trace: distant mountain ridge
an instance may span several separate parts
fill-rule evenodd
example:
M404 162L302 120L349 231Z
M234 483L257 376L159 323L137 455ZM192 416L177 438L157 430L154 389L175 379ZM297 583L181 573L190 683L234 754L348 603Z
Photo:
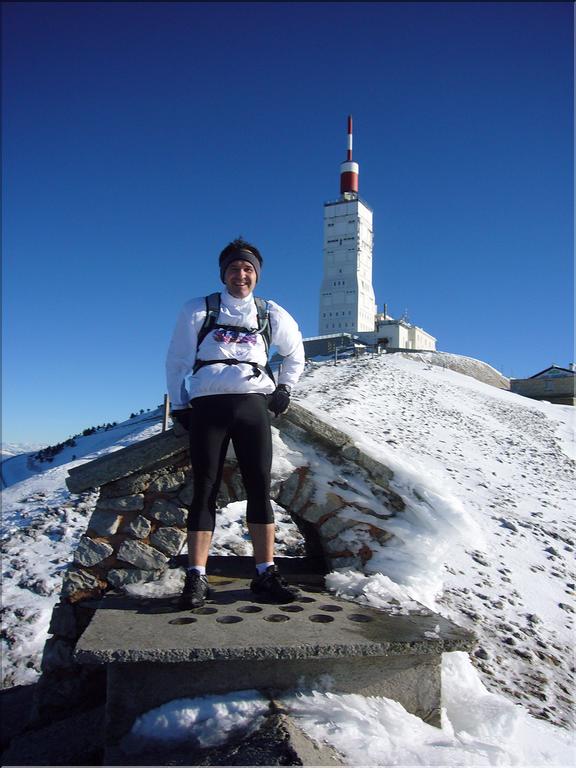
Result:
M25 453L36 451L42 448L44 444L38 443L20 443L2 442L0 445L0 455L2 460Z
M156 427L162 423L162 407L139 414L134 414L128 419L118 424L95 428L93 432L87 429L86 434L75 436L72 446L67 443L62 444L62 449L58 451L46 461L38 460L38 452L49 447L45 444L3 444L0 478L0 485L3 490L14 484L35 476L40 476L48 470L57 468L71 462L89 459L103 451L115 450L134 440L138 439L143 430L149 427ZM28 449L4 454L4 446L24 447Z

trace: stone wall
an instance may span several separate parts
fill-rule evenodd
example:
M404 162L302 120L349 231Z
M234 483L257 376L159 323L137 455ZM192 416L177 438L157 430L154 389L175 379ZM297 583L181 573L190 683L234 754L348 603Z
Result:
M274 477L271 498L288 511L304 536L308 554L323 557L329 570L344 567L361 568L372 556L370 543L381 543L389 538L384 521L404 508L404 501L389 487L393 472L357 448L346 434L325 423L303 408L293 405L289 417L282 420L279 428L283 439L291 440L294 450L304 445L313 447L316 463L322 461L333 471L322 470L320 482L308 460L288 474ZM130 474L102 485L95 510L74 554L73 561L64 578L62 593L63 602L73 605L84 600L98 598L108 589L121 590L127 585L156 579L169 567L170 559L180 552L185 542L187 510L192 499L194 489L185 439L168 457L134 469ZM236 460L227 458L217 505L221 506L247 498ZM370 498L363 502L349 499L359 497L358 489L367 485L371 488ZM356 537L348 535L351 528L366 533ZM142 442L151 443L165 436L161 435ZM360 546L351 543L354 538L364 541ZM116 454L107 457L111 464Z
M61 597L54 610L44 654L37 716L42 719L43 710L80 705L88 689L101 690L101 671L77 667L72 660L76 641L90 620L97 599L110 590L122 592L129 585L157 580L165 573L186 542L186 518L193 491L186 439L167 432L72 470L67 485L78 492L102 482L97 505L64 576ZM301 450L302 464L280 476L273 476L272 498L289 512L305 539L307 554L324 558L327 570L348 567L362 570L376 548L390 538L385 521L405 508L404 502L390 487L392 471L355 447L349 437L295 404L287 416L277 422L281 438L290 443L293 452ZM247 498L236 460L226 459L218 504L222 506Z

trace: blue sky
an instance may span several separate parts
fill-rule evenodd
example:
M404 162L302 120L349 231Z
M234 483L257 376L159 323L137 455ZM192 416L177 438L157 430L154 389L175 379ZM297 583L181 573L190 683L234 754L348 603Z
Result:
M354 114L354 159L360 163L360 194L374 209L374 286L379 309L385 301L392 316L403 314L438 338L438 349L483 359L511 377L529 376L553 363L566 365L573 360L573 8L563 3L9 3L3 5L3 441L59 441L89 426L127 418L131 411L158 406L165 391L164 356L176 316L185 299L219 289L217 255L239 233L259 246L266 261L258 293L281 303L297 318L304 336L316 335L318 295L321 280L323 202L339 197L339 163L345 159L347 114Z

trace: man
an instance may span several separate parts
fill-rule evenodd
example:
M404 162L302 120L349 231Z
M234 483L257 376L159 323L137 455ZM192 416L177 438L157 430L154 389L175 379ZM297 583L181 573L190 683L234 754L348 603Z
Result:
M301 334L295 321L286 310L270 300L267 304L268 320L271 331L270 343L276 346L283 360L278 386L267 369L267 351L265 328L259 328L259 312L252 293L260 277L263 260L257 248L241 239L235 239L219 255L220 277L226 288L220 295L219 310L208 311L207 298L201 297L187 301L179 315L169 348L166 363L168 391L172 406L171 417L189 431L194 493L188 516L188 566L180 604L185 610L203 606L209 593L206 572L206 565L215 525L216 504L228 443L232 442L247 493L246 517L254 551L256 574L250 585L253 592L273 602L293 601L299 592L285 582L274 563L274 516L269 496L272 455L270 412L277 416L288 409L292 387L296 384L304 368L304 353Z

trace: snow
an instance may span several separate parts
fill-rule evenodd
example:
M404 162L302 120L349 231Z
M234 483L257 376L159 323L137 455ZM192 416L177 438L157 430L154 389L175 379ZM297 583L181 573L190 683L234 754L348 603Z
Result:
M421 603L413 599L408 590L395 582L386 575L379 573L368 576L353 570L339 570L327 575L325 581L327 587L339 597L351 600L396 614L406 614L414 611L421 612Z
M574 681L568 664L560 661L571 657L574 626L574 575L573 562L576 533L572 512L574 495L574 408L530 400L454 371L395 355L310 366L299 387L297 400L354 437L358 445L396 471L393 487L402 497L415 491L425 500L416 521L403 517L396 536L369 565L396 581L410 596L478 633L480 655L473 658L488 687L525 702L532 713L566 724L572 721L571 696ZM417 528L420 541L411 541ZM426 553L426 537L431 549Z
M435 596L441 591L444 577L443 566L451 550L459 545L470 545L482 550L486 546L481 528L459 499L451 484L444 481L436 468L429 468L414 457L407 461L386 445L378 445L357 428L351 427L344 430L354 438L355 444L373 458L389 467L395 474L390 486L408 506L402 515L385 521L384 528L395 535L394 545L382 548L366 567L369 572L385 573L398 583L408 586L412 598L436 609ZM304 401L306 405L318 418L322 418L322 411Z
M443 665L443 730L426 725L389 700L340 695L332 691L303 692L288 699L294 716L312 736L329 741L353 764L440 765L570 765L574 763L570 734L573 682L570 666L574 635L574 553L576 534L572 513L574 494L574 408L529 400L457 372L396 354L309 365L295 398L321 418L347 432L359 447L394 470L393 488L408 504L409 512L378 523L395 534L375 554L364 573L345 570L328 575L328 587L347 599L404 613L423 604L477 633L479 646L471 656L445 653ZM3 686L29 683L37 679L41 652L64 570L93 509L96 494L69 495L63 481L70 467L156 433L160 428L160 414L151 413L77 441L77 447L64 449L51 464L37 464L25 453L2 463L4 481L2 532L4 589ZM279 477L308 461L326 489L338 470L308 448L301 449L274 430L274 476ZM220 515L213 551L246 554L250 551L243 523L243 504L230 504ZM213 700L220 733L241 709L244 692ZM298 538L285 513L277 507L282 552L298 547ZM361 477L347 477L351 498L361 499L369 507L377 502ZM194 702L197 724L187 731L208 727L207 705ZM236 727L248 727L259 715L255 697ZM149 736L177 726L163 726L151 716L144 728Z
M386 698L315 692L292 696L283 700L301 728L318 742L328 742L342 754L347 764L382 766L534 766L544 765L567 766L574 764L574 741L568 733L531 717L521 708L499 695L486 691L465 653L444 654L442 674L444 707L441 730L429 725L408 712L398 703Z
M127 751L142 751L142 741L150 740L179 743L192 741L200 747L213 747L225 743L232 733L238 731L249 732L258 727L269 710L269 702L257 690L246 690L223 696L208 696L175 700L150 711L136 719L129 737L124 741L123 748Z

